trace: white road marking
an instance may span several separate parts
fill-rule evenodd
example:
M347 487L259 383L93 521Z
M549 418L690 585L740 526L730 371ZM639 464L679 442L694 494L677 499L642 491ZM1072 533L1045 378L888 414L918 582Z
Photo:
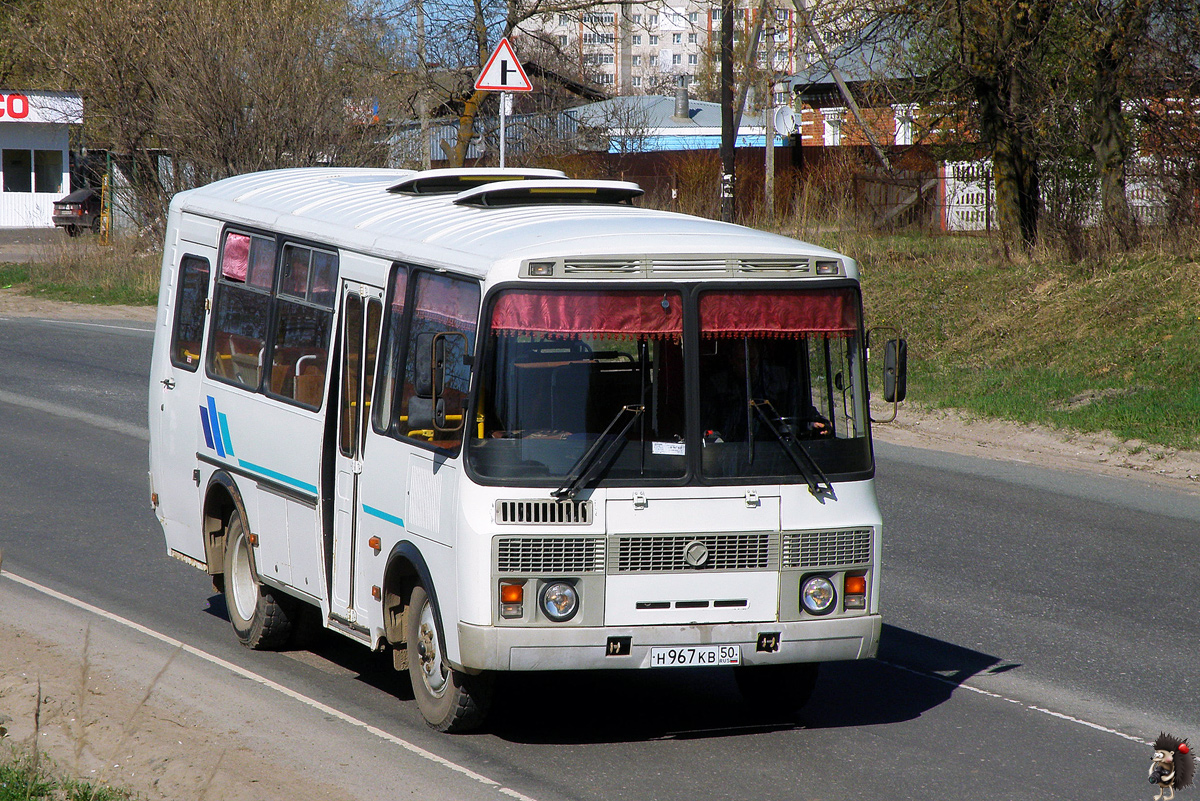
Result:
M149 442L149 432L146 428L104 416L85 412L63 405L27 397L6 391L0 390L0 402L25 408L85 423L100 428L144 440Z
M1029 710L1120 737L1133 742L1149 746L1151 742L1130 734L1063 713L1036 706L967 684L953 681L933 673L923 672L906 666L883 660L879 660L883 664L925 678L932 679L953 687L965 689L980 695L1008 702Z
M142 625L7 571L0 575L48 596L126 627L183 651L277 692L327 715L364 730L378 738L398 746L417 756L446 768L519 801L535 800L515 790L502 786L498 782L330 706L315 700L258 674Z
M33 318L40 322L63 325L80 326L100 328L125 331L130 331L153 336L154 332L153 323L149 328L85 322L79 321L42 318Z

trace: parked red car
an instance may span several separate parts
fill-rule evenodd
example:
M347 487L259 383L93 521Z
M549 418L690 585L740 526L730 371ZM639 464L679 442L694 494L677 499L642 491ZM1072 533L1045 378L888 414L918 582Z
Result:
M100 190L93 188L86 188L73 191L54 203L53 222L56 227L64 227L69 236L76 236L80 231L89 230L97 234L101 231L101 197Z

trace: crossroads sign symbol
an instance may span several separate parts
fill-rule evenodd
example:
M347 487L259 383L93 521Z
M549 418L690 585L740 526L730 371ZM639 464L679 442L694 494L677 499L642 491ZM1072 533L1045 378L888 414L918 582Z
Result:
M507 92L530 92L533 88L507 38L502 38L490 57L474 86L475 90Z

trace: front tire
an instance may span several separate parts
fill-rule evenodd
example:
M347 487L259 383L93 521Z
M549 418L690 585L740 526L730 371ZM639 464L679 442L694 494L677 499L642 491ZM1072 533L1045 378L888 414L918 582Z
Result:
M471 675L453 669L446 663L444 648L440 638L434 608L425 589L418 585L412 590L407 610L405 627L408 652L408 669L415 699L422 714L431 727L443 732L465 732L482 725L490 706L493 680L487 674Z
M806 705L814 690L819 672L819 663L796 663L792 664L744 666L734 668L735 679L744 700L756 708L795 711Z
M245 526L238 512L234 510L226 527L224 565L224 593L229 620L239 641L253 650L277 649L285 645L291 632L296 610L294 601L289 597L274 592L262 586L254 566L253 555Z

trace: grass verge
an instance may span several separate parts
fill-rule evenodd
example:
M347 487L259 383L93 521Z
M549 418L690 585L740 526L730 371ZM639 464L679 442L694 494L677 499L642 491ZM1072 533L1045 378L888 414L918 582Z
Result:
M28 264L0 264L0 288L16 288L33 296L90 304L152 305L156 302L161 261L161 251L158 244L130 238L117 240L111 245L101 245L96 237L85 236L72 239L64 239L40 245L37 260Z
M1193 235L1151 240L1136 251L1071 263L1049 248L1012 260L988 238L917 235L868 236L833 233L823 242L860 260L868 324L898 326L909 338L909 399L933 408L955 408L983 416L1086 432L1110 431L1122 439L1172 448L1200 448L1200 244Z
M0 801L130 801L134 796L126 791L69 779L52 776L34 764L32 759L27 758L0 765Z

